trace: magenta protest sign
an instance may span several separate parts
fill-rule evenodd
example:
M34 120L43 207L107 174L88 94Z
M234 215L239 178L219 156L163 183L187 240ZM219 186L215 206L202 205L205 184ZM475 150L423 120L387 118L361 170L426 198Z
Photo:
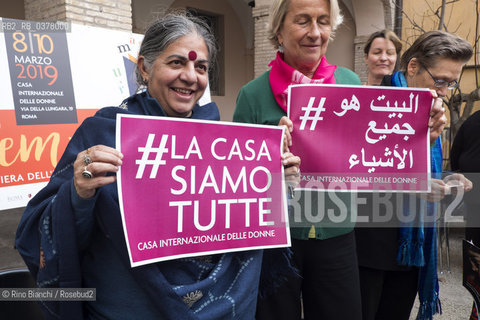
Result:
M428 120L433 101L430 91L426 89L355 86L319 85L291 85L289 91L288 114L294 124L292 152L301 157L302 178L299 189L314 190L363 191L388 190L399 192L423 192L430 191L430 153Z
M125 236L132 266L185 257L225 252L290 246L290 242L281 156L282 129L278 127L156 117L125 115L117 115L117 147L124 155L123 163L118 173L118 190Z

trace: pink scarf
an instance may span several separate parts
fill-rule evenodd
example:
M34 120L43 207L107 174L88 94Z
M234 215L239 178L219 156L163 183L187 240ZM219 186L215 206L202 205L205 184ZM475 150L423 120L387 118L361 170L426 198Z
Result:
M287 102L288 86L292 84L316 84L320 83L329 84L335 84L334 72L337 66L329 64L325 57L322 57L321 61L314 74L312 80L297 70L285 63L283 59L283 53L277 52L276 58L270 62L271 70L269 76L269 81L275 98L280 107L287 113Z

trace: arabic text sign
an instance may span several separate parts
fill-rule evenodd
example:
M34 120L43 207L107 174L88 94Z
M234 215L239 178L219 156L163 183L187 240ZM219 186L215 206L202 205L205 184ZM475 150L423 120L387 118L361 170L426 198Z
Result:
M401 192L412 192L429 191L430 167L428 119L433 100L429 90L408 88L387 88L358 86L314 85L295 85L290 87L288 111L294 126L292 152L302 158L302 176L300 188L324 190L333 189L370 191L384 189Z
M279 127L263 126L250 126L239 124L154 117L119 115L117 121L117 147L124 155L123 163L118 174L118 187L124 230L132 266L185 257L224 252L286 246L290 246L287 220L286 203L281 160L281 144L283 132Z

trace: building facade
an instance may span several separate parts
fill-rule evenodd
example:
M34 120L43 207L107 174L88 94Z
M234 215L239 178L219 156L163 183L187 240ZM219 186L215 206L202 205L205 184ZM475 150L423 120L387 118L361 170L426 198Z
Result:
M241 86L268 69L268 64L275 55L275 51L267 38L267 32L271 0L108 0L24 0L24 3L7 1L0 2L0 16L11 18L31 20L58 20L137 33L143 33L149 22L167 10L173 8L185 8L208 18L213 24L220 49L215 83L211 84L212 98L220 107L222 120L232 120L236 97ZM330 42L326 57L331 63L347 67L359 74L362 80L366 80L366 67L364 63L363 45L372 32L386 28L393 29L397 11L394 0L339 0L341 10L344 17L344 22L337 31L334 39ZM412 0L405 0L406 10L419 11L412 6L419 1ZM404 37L409 37L404 28Z
M404 14L402 33L402 39L408 47L423 31L421 29L428 31L438 29L441 13L439 9L442 3L442 0L404 0L403 6ZM446 30L457 34L465 39L474 46L475 39L480 37L480 23L478 15L480 10L478 0L463 0L461 1L447 1L444 14L444 25L441 30ZM467 94L480 87L480 52L477 51L464 68L460 83L461 92ZM480 100L475 103L474 110L480 110Z

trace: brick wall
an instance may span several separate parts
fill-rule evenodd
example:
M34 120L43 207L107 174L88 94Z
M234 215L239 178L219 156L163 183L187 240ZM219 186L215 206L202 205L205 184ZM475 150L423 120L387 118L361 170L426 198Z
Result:
M66 21L66 15L65 0L24 0L25 14L25 20L46 21L55 21L57 20L62 21Z
M394 27L395 9L395 1L391 0L382 0L383 7L384 11L384 15L385 25L387 29L389 29L393 31Z
M269 69L268 64L271 60L275 57L276 51L273 46L268 39L269 13L270 5L266 5L264 6L257 6L252 10L252 14L254 21L255 34L254 43L255 50L254 57L254 76L257 77Z
M365 83L367 80L367 67L364 61L364 53L363 48L370 35L362 35L360 36L356 36L354 41L355 49L355 55L354 70L359 76L362 82ZM393 31L394 25L394 19L395 5L394 1L390 0L381 0L384 12L384 17L385 27Z
M56 20L67 21L78 24L88 25L126 31L132 31L132 17L131 0L25 0L25 18L28 20L35 20L52 21Z
M355 51L354 66L354 70L359 76L362 82L365 83L367 80L367 67L364 61L364 53L363 49L365 44L369 37L369 35L364 35L366 36L356 36L354 42Z

